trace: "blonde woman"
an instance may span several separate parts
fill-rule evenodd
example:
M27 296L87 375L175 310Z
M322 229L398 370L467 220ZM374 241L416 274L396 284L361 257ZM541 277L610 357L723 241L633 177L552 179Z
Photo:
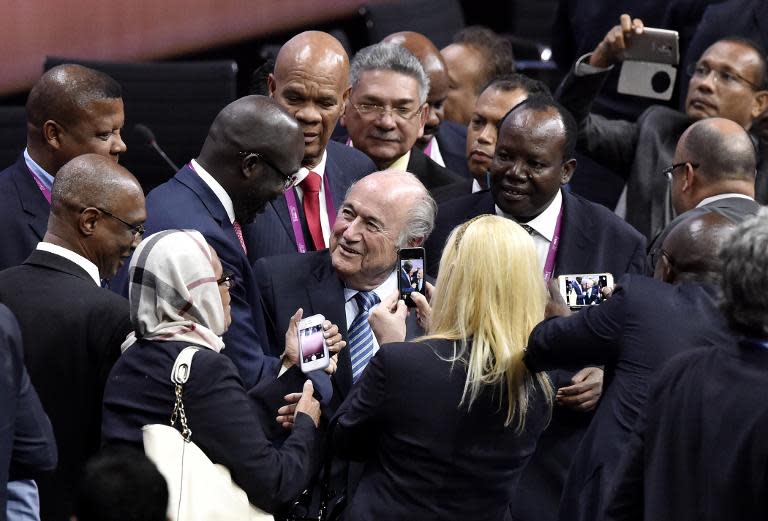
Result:
M494 216L482 216L457 227L450 235L443 253L426 337L414 342L389 343L372 359L354 391L340 409L334 421L333 441L336 451L343 458L366 460L364 473L350 502L344 519L355 520L381 519L398 520L430 519L487 521L504 519L514 486L550 416L553 392L545 374L531 374L522 362L529 332L543 319L547 297L535 246L529 234L512 221Z

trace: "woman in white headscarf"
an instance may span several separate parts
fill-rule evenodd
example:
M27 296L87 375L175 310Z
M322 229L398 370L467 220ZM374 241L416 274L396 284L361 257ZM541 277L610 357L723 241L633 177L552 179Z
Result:
M129 294L134 331L123 344L123 353L110 374L104 394L103 436L106 443L142 444L142 426L150 424L168 424L174 404L174 387L170 380L171 370L179 353L190 345L203 348L196 352L190 378L183 386L183 400L187 421L195 442L212 461L228 468L234 482L245 491L251 504L271 512L298 496L319 468L322 438L318 429L319 405L312 395L312 386L308 382L297 405L292 432L280 449L274 448L265 435L263 421L275 422L275 415L260 414L258 405L244 389L234 364L221 352L225 347L221 337L230 324L229 289L238 282L223 270L217 255L199 232L188 230L169 230L147 237L135 251L130 264L131 282ZM295 342L295 319L285 339Z

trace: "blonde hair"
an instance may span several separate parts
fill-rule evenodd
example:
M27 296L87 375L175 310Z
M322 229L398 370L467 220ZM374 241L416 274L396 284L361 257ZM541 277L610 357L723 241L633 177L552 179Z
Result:
M527 232L511 220L487 214L456 227L448 238L441 260L441 267L432 301L432 322L426 338L440 338L454 340L455 353L450 362L463 361L467 366L467 376L460 405L466 403L469 409L485 388L492 387L501 394L505 392L508 404L505 425L509 425L516 419L516 431L523 431L530 398L537 382L551 405L553 395L552 385L545 373L531 374L522 361L530 332L543 319L547 296L541 268L533 241ZM471 344L467 362L468 340Z

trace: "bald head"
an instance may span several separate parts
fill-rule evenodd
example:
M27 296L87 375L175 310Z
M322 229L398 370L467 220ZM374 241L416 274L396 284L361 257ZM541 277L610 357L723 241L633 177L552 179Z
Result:
M216 117L209 131L197 161L217 180L232 199L237 220L242 224L250 222L256 214L262 211L267 203L283 193L286 181L299 170L304 152L304 142L298 122L272 99L263 96L253 95L241 98L227 105Z
M307 31L297 35L283 45L278 54L273 72L268 79L268 88L271 96L299 122L303 134L304 148L303 166L311 168L317 165L320 161L349 94L348 80L349 72L349 59L341 43L329 34L317 31Z
M444 118L444 105L448 95L449 83L446 64L438 48L426 37L422 34L410 31L394 33L386 37L383 42L396 44L410 51L420 62L429 79L429 92L427 98L427 102L430 108L429 117L425 123L424 134L417 140L417 144L423 148L429 143L436 133L440 124Z
M661 261L657 264L654 276L659 279L672 283L687 282L703 282L718 283L720 278L721 262L719 255L720 248L724 240L729 237L735 227L732 221L720 214L714 213L707 213L702 215L694 215L682 221L672 229L664 241L662 247L664 254Z
M56 175L52 190L51 211L44 241L69 249L88 259L98 267L101 278L111 278L130 256L140 241L146 216L144 196L141 187L136 179L129 171L106 158L96 154L88 154L79 156L65 164Z

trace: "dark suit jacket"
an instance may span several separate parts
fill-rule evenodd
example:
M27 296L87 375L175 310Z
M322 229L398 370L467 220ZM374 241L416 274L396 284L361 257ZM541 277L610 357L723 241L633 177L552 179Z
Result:
M753 200L749 200L738 197L731 197L714 201L703 206L694 208L678 216L674 219L660 232L656 236L650 244L648 248L648 254L646 260L646 274L652 275L654 270L652 259L656 257L663 244L664 241L673 228L682 221L687 219L696 215L704 215L708 213L716 213L726 217L735 223L739 223L756 214L760 208L760 204Z
M553 275L610 272L617 279L626 273L641 273L643 268L645 240L639 233L607 209L575 195L563 191L563 216L560 243ZM526 468L511 506L514 518L521 521L555 519L557 514L557 506L571 459L591 418L591 414L578 413L561 407L555 407L552 420L540 439L533 457ZM439 269L438 263L445 242L451 230L457 225L478 215L495 213L494 200L488 190L472 194L440 206L436 226L425 247L428 259L427 268L433 274ZM568 371L551 371L550 375L556 388L569 385L573 373Z
M100 446L101 400L105 381L111 367L120 354L119 346L131 329L128 302L123 298L96 285L84 270L69 260L51 253L35 250L22 265L0 272L0 300L13 311L19 322L24 342L25 362L32 382L53 425L59 452L59 465L53 477L39 481L42 518L48 520L68 520L72 510L73 495L83 467L89 457L95 454Z
M483 392L468 411L467 405L459 407L466 379L466 366L445 361L453 355L453 342L442 340L387 344L374 356L364 374L338 412L333 433L334 448L342 457L366 461L364 474L345 514L347 520L468 520L479 521L504 519L513 490L549 417L549 408L539 387L534 388L523 433L517 436L513 426L505 427L507 402L489 389Z
M768 405L763 392L768 371L768 348L742 339L713 348L695 350L681 354L667 364L651 386L648 401L620 462L615 486L609 498L608 514L600 519L614 520L683 521L703 521L768 519L768 472L768 445L765 434L768 430Z
M411 153L407 167L407 171L413 173L424 185L436 201L436 202L441 203L471 192L472 176L463 178L459 175L439 165L427 156L417 147L413 147Z
M148 234L169 229L193 229L199 231L216 251L221 261L224 270L234 274L239 283L230 290L232 323L223 338L227 347L224 351L233 361L238 369L247 389L262 380L275 378L279 360L264 355L268 348L261 299L251 265L232 227L225 209L215 195L197 174L187 164L173 178L151 191L146 200L148 218L145 225ZM282 339L278 345L283 346Z
M667 225L672 218L669 182L660 172L673 163L674 151L679 137L693 121L685 113L655 104L645 110L635 122L608 119L590 112L594 97L600 92L606 73L591 74L579 77L572 72L562 82L556 96L562 104L572 112L579 126L578 149L593 159L627 178L627 221L650 239L656 231ZM768 161L760 161L756 183L756 199L761 202L768 200ZM761 145L761 156L766 147Z
M257 411L258 406L245 391L236 368L228 357L203 347L194 356L190 377L183 390L183 398L187 420L192 433L192 439L214 463L223 464L231 473L233 481L245 491L251 503L271 512L292 501L306 486L310 478L318 469L321 458L322 437L309 416L299 413L292 431L280 449L274 448L265 436L262 416ZM129 348L119 359L109 377L104 397L103 435L105 443L125 443L141 446L143 424L168 424L174 401L174 389L169 377L177 355L190 344L181 342L158 342L140 341ZM269 420L274 423L275 412Z
M637 418L646 401L649 381L667 360L681 352L695 347L720 345L731 341L731 335L718 308L716 288L694 284L672 285L637 275L629 275L622 279L612 297L599 306L593 306L567 317L550 319L540 324L531 332L525 362L533 372L557 368L578 368L592 364L605 366L605 377L603 395L570 469L561 500L559 518L564 521L593 521L597 518L614 477L616 468ZM669 327L670 317L674 317L674 328Z
M280 197L268 204L263 214L257 215L253 223L247 227L246 240L249 257L253 263L260 258L297 252L297 246L285 197ZM335 209L339 209L347 190L355 181L376 170L375 165L366 155L355 149L330 140L327 146L326 174L330 187ZM310 235L305 231L305 241L309 250L312 246ZM299 212L306 228L306 221L300 204Z
M36 478L45 472L54 471L57 461L57 453L53 431L29 377L24 364L22 342L18 323L8 308L0 303L0 398L0 520L6 520L6 488L8 480Z
M466 149L467 147L467 127L453 121L443 120L438 128L438 132L435 136L446 168L464 178L472 179L472 176L468 169Z
M13 165L0 172L0 221L3 227L2 247L0 247L0 270L21 264L35 248L37 243L41 241L47 229L50 206L35 182L25 162L23 154Z

